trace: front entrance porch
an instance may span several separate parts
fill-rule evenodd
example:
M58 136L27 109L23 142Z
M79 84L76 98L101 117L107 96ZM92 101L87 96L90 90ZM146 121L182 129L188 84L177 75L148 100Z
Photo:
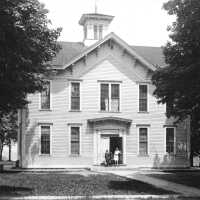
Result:
M96 143L95 147L96 145L97 147L97 153L96 158L97 164L101 165L101 164L105 163L105 152L107 151L110 153L111 161L114 159L114 153L116 149L117 148L118 148L120 152L119 157L119 164L123 164L123 151L124 153L123 144L123 137L119 136L118 131L119 130L102 130L100 134L99 140L101 140ZM112 132L112 134L109 133ZM115 132L117 133L114 133ZM98 135L97 136L98 138Z
M124 119L115 117L107 117L103 118L99 118L90 120L87 121L91 124L92 122L93 133L94 137L93 138L93 148L94 152L93 156L94 160L94 165L100 165L104 163L105 163L105 151L106 153L107 149L111 156L111 159L113 159L114 153L117 148L118 148L120 152L119 157L119 164L126 164L126 137L129 131L128 131L131 121L131 120Z

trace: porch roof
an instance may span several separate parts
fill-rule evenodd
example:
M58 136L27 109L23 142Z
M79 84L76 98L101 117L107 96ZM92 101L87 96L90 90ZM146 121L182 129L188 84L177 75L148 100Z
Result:
M107 121L111 121L122 122L128 124L129 124L133 121L130 119L122 118L118 117L114 117L110 116L111 117L104 117L98 118L88 119L88 122L91 123L102 122Z

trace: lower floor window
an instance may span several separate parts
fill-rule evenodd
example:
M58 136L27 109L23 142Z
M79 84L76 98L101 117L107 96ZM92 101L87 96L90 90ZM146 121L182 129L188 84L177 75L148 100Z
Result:
M80 153L80 127L71 127L71 154L74 155L79 155Z
M48 125L42 125L41 128L41 154L50 154L50 126Z
M173 127L171 128L166 128L166 152L170 154L175 153L175 128Z
M142 155L147 155L148 153L148 135L147 137L148 129L146 128L139 128L139 154Z

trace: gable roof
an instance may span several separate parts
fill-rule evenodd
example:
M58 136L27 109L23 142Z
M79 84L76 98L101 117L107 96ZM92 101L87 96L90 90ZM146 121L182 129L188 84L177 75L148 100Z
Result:
M78 60L89 53L94 49L106 41L110 39L112 39L119 43L121 45L130 53L137 59L147 66L152 70L154 70L158 67L162 67L166 65L164 60L164 56L162 52L162 48L160 47L156 47L136 46L130 46L116 35L113 33L111 33L104 38L93 45L89 47L84 46L84 44L80 42L59 42L62 48L54 59L53 59L51 64L53 65L55 69L64 69L71 65Z
M81 51L86 48L83 43L79 42L58 42L62 48L56 56L57 57L54 57L51 63L54 67L55 66L59 68L63 68L61 67L70 61L70 60L82 52Z
M166 66L165 60L162 48L160 47L141 46L131 46L134 50L148 61L155 66L163 67Z

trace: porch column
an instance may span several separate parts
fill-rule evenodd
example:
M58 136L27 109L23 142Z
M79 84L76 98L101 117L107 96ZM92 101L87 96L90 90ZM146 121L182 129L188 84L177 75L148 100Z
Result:
M98 138L99 132L98 134L99 131L98 130L94 130L93 141L93 148L94 152L93 153L93 161L94 165L97 165L98 163L98 155L97 157L98 151Z
M123 164L126 164L126 130L122 129L121 134L122 134L123 142Z

